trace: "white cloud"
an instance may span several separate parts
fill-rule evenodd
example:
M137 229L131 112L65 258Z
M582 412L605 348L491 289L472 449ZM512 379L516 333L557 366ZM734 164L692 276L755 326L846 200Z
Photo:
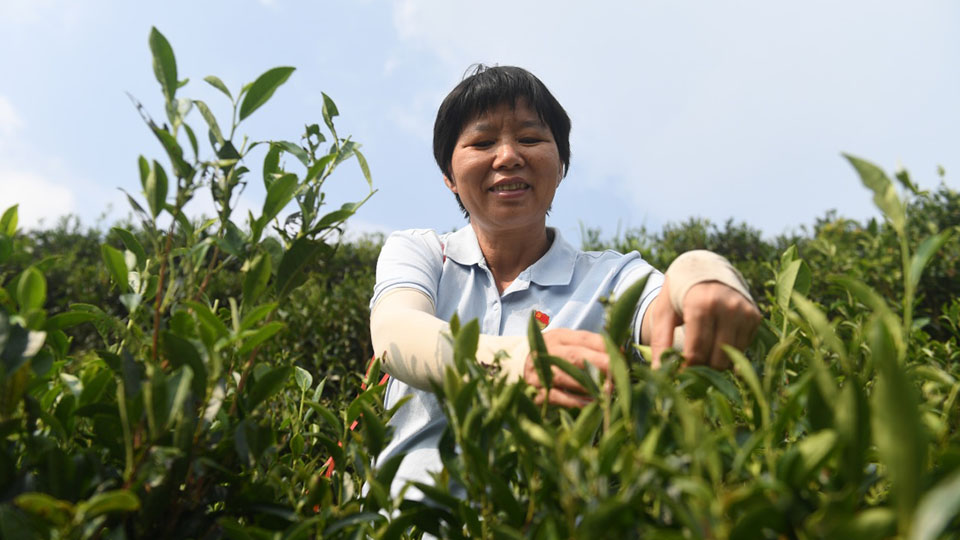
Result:
M32 172L9 170L0 170L0 208L4 209L18 203L19 227L23 230L33 228L37 228L41 225L48 227L53 225L58 218L75 211L74 195L68 187L60 185Z

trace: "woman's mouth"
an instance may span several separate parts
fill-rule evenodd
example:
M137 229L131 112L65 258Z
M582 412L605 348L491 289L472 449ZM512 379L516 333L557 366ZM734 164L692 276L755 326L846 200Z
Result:
M523 190L529 188L528 184L521 182L516 182L514 183L507 183L496 185L490 188L490 191L495 192L506 192Z

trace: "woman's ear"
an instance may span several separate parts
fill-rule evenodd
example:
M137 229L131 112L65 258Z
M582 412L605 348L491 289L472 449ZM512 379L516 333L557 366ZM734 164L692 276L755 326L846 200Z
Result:
M458 194L457 187L455 183L446 175L444 175L443 178L444 182L448 188L449 189L455 194Z

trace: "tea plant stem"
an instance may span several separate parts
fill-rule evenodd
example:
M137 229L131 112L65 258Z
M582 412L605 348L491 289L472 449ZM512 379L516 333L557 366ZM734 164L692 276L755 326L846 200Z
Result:
M154 324L152 340L152 360L155 364L157 360L158 340L162 300L167 260L172 246L172 242L176 221L172 219L167 236L164 251L161 258L158 276L157 290L155 299L154 310Z
M246 362L241 373L241 377L237 385L236 396L231 406L230 415L231 417L236 414L239 400L248 378L254 361L258 354L260 349L259 345L253 349ZM273 313L272 312L265 320L265 324L270 323L273 317Z
M911 270L909 246L907 242L906 233L902 231L898 231L902 263L904 284L903 315L904 335L908 340L912 329L912 312L914 292L913 282L913 278L910 274Z
M194 296L194 300L198 301L202 295L208 284L210 277L213 273L215 264L219 255L219 246L215 244L215 248L210 262L207 268L206 274L203 281Z
M128 481L131 479L133 471L133 443L126 408L126 403L124 381L121 379L117 385L117 400L118 412L120 417L124 443L125 455L125 459L124 478Z

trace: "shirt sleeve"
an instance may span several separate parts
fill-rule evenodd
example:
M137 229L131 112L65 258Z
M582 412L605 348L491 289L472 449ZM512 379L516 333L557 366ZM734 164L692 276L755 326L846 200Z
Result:
M371 308L385 292L400 287L417 289L425 294L436 305L438 287L443 265L443 251L440 237L433 230L413 229L391 233L385 242L378 259L376 271L376 282L370 304Z

